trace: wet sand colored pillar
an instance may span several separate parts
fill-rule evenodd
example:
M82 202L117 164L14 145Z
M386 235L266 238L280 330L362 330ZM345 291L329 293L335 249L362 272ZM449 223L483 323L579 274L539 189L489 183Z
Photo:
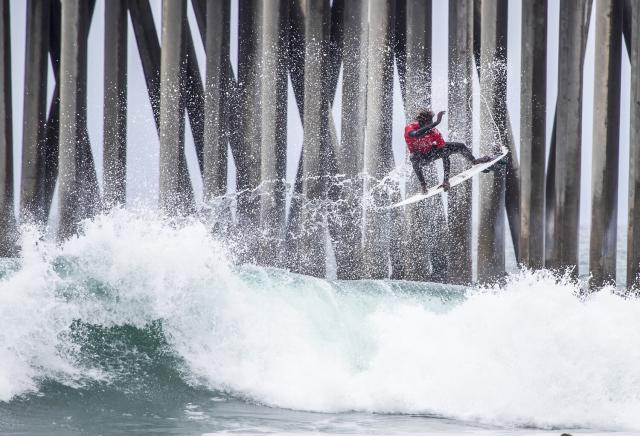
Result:
M127 0L110 0L105 3L104 86L104 127L103 150L104 203L107 208L117 205L124 205L126 201L126 159L127 119L127 35L128 17Z
M558 96L556 109L557 117L555 140L555 163L553 218L552 227L554 234L552 246L545 263L546 267L555 269L574 268L574 272L577 276L580 196L581 151L583 67L591 1L587 0L562 1L560 5L560 27L563 31L560 37L558 72Z
M261 111L260 140L260 176L261 180L260 199L260 237L258 243L258 262L264 265L277 265L278 256L282 242L285 220L285 190L287 143L287 124L288 38L289 0L264 0L259 5L258 14L263 24L259 42L258 64L260 68L258 78L260 85L259 98Z
M627 288L637 287L640 283L640 7L636 6L632 10L631 28L632 34L630 51L631 69L630 151L629 202L628 235L627 240Z
M506 116L506 74L508 1L504 0L482 2L481 32L480 87L480 155L497 154L500 150L500 146L507 141ZM497 167L493 172L480 175L480 207L478 237L478 281L483 282L493 281L505 274L505 223L503 207L505 203L505 168Z
M89 3L82 0L63 0L62 5L62 17L61 28L66 30L61 33L60 82L60 111L59 168L58 182L60 214L58 238L63 240L77 233L79 221L93 216L97 210L99 196L95 170L89 142L86 122L87 112L86 101L87 79L87 40L89 16Z
M389 276L390 215L388 210L382 209L390 201L382 184L392 167L393 161L391 142L391 129L393 86L393 44L395 21L395 2L391 0L382 0L370 3L369 20L370 24L368 58L367 109L364 167L365 178L364 182L365 200L363 223L363 278L385 278Z
M25 62L22 154L21 189L21 220L34 222L41 225L45 225L49 214L44 205L44 163L42 157L42 146L45 135L47 79L48 63L50 0L29 0L27 7Z
M339 206L341 238L335 242L336 256L345 260L338 264L337 277L341 279L355 279L360 277L362 254L361 244L362 238L361 228L362 222L362 187L360 174L363 168L367 93L362 90L366 90L368 60L367 55L369 26L368 21L369 2L365 0L347 0L344 6L343 80L342 89L342 124L341 139L336 151L338 173L344 175L344 181L340 187L340 197L342 201Z
M589 268L592 276L590 285L596 288L608 283L615 283L616 275L616 249L618 197L618 169L619 147L621 56L622 34L622 3L617 0L597 0L595 14L596 36L594 88L593 146L592 171L592 200L590 254Z
M525 267L540 268L544 266L544 213L545 195L546 87L547 11L547 0L523 1L522 8L521 82L520 173L520 225L519 260Z
M184 152L184 132L185 122L184 118L185 104L182 92L181 85L185 72L185 63L183 58L184 48L184 25L186 18L186 0L163 0L162 23L162 40L160 82L160 188L159 203L161 210L169 216L188 213L192 210L190 181L185 187L186 163Z
M304 131L302 163L302 201L298 240L299 272L316 276L325 276L325 245L326 241L325 228L321 212L323 201L325 197L325 179L326 170L322 164L323 148L326 143L328 132L328 117L329 97L325 86L328 55L330 8L329 0L321 0L313 2L302 2L302 14L304 18L304 76L303 127Z
M0 0L0 257L11 257L17 255L16 244L17 236L15 224L14 206L13 157L12 104L11 79L11 44L9 0Z
M227 189L227 144L224 134L224 97L225 87L224 66L229 50L229 20L230 8L229 1L207 0L206 5L206 26L205 39L206 61L204 147L204 157L203 184L205 203L216 197L225 194Z
M448 107L449 141L463 142L472 149L473 133L473 76L474 72L473 47L473 0L449 0L449 40ZM448 212L449 282L459 284L467 284L472 282L472 224L471 220L472 210L472 180L451 189L448 194ZM453 158L451 164L452 175L469 168L470 164L459 158Z

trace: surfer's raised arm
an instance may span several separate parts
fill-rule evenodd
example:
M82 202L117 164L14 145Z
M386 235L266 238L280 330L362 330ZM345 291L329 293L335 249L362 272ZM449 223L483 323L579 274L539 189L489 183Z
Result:
M410 131L409 136L414 138L421 137L428 133L434 128L439 125L445 112L446 111L440 111L437 116L437 120L425 125L420 122L420 114L416 119L421 126L419 129Z

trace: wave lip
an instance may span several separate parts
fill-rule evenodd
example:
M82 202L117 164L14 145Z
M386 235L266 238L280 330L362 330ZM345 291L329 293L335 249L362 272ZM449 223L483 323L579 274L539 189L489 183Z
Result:
M193 222L178 226L119 210L87 223L82 235L60 246L43 242L35 232L25 231L22 265L8 267L0 281L0 399L6 401L28 392L38 392L41 380L52 380L73 387L104 383L141 394L168 378L275 407L324 412L358 411L411 414L434 414L504 426L563 427L640 430L640 300L622 298L608 289L580 299L577 284L545 272L513 274L502 289L463 291L438 285L382 281L333 282L255 266L233 267L222 244L212 238L203 224Z

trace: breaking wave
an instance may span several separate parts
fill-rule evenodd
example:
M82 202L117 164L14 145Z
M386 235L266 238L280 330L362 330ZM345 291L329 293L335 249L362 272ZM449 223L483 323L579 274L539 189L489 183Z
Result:
M60 245L45 241L35 230L23 231L23 258L1 264L0 299L0 402L16 401L41 392L44 385L51 382L69 389L96 389L106 386L143 396L162 385L213 391L275 407L327 412L366 411L385 413L426 413L510 426L640 429L640 300L622 298L610 289L580 298L580 284L543 272L524 272L511 276L501 289L466 289L434 284L384 281L329 282L280 270L253 266L234 266L225 248L197 221L175 225L153 218L118 210L87 223L81 236Z

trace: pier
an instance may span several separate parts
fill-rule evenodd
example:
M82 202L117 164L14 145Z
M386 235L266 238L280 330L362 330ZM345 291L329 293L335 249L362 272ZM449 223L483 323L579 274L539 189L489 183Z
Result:
M134 36L159 142L159 211L168 217L199 215L185 155L185 138L190 128L203 187L203 203L217 215L213 233L239 241L238 260L325 277L330 256L338 279L398 279L457 283L491 282L505 275L507 244L513 245L520 266L579 272L580 202L590 195L591 204L588 265L593 289L622 280L616 276L619 195L628 195L627 288L640 286L640 3L629 0L560 0L560 34L548 34L548 0L523 0L520 27L520 118L512 118L507 106L509 0L448 0L448 37L437 42L448 45L448 83L432 83L433 9L440 1L419 0L162 0L161 21L155 20L149 0L108 0L96 15L96 0L27 0L25 53L12 53L11 0L0 0L0 256L19 256L18 229L23 222L45 227L53 210L58 214L57 238L62 241L77 233L81 221L115 207L126 207L127 150L136 145L127 140L128 38ZM394 168L406 164L406 155L398 162L392 147L394 98L403 100L403 119L410 121L418 108L431 106L433 86L445 87L448 97L448 126L439 126L448 140L470 144L479 139L481 154L493 154L504 145L510 149L506 165L477 178L475 195L470 180L442 195L399 209L386 208L420 187L413 174L394 178ZM87 38L94 20L104 20L102 181L98 178L87 126ZM581 190L582 111L593 112L591 191ZM287 184L287 161L295 144L288 143L287 119L299 115L303 129L302 150L294 183ZM594 105L583 105L585 57L589 27L595 29ZM621 95L630 94L630 156L620 156ZM12 87L12 59L24 55L24 89ZM558 40L557 73L548 77L548 37ZM630 90L620 87L625 50L631 64ZM629 166L629 192L619 192L620 164ZM21 149L21 176L13 177L14 143ZM554 105L547 101L547 84L557 80L558 94ZM436 164L425 172L429 184L441 183ZM226 172L234 165L236 193L230 196ZM479 138L474 138L474 102L479 97ZM452 158L452 175L468 167L462 159ZM12 93L23 93L23 108L12 106ZM17 118L23 127L22 137L15 137L12 125ZM554 114L551 138L547 137L547 114ZM295 97L295 108L288 104L289 83ZM394 76L399 82L401 95L394 95ZM48 77L53 77L51 98L47 95ZM477 218L477 239L473 237L473 213ZM204 46L205 58L197 54L196 44ZM478 211L472 211L474 195L479 198ZM519 126L519 143L514 139L513 126ZM231 46L237 47L237 61L232 57ZM335 100L337 89L341 91L339 108Z

